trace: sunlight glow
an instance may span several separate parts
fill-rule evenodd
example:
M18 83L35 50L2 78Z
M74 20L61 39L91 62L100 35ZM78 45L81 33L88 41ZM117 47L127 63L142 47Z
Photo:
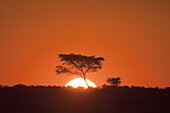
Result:
M80 87L87 88L88 88L85 82L82 78L76 78L68 82L65 86L65 87L70 86L74 88ZM88 79L86 79L89 86L94 88L98 86L94 85L96 84L94 83Z

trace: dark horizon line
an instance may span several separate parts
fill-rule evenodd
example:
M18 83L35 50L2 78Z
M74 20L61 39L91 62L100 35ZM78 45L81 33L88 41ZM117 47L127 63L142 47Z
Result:
M34 88L32 87L37 88L41 88L39 87L45 88L74 88L72 86L68 86L66 87L63 85L64 86L54 85L30 85L20 84L10 85L12 86L8 85L2 85L1 83L0 88L18 88L16 87L20 88L18 87L29 88ZM115 86L107 85L104 85L100 86L96 86L98 87L92 89L96 89L109 88L127 88L128 89L133 88L148 89L170 89L170 86L168 86L163 88L157 87L159 86L154 87L150 87L140 86L136 86L134 85L130 86L126 85L122 86ZM74 89L76 89L75 87Z

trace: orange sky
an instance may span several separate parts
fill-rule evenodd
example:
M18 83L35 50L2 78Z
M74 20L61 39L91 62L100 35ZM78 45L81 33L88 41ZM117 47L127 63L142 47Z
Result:
M122 85L139 85L148 87L149 86L156 87L154 86L165 87L170 86L170 0L14 0L0 0L0 53L1 51L0 60L0 84L8 85L12 85L20 83L31 85L29 84L35 85L39 84L44 85L63 85L76 76L59 76L55 74L55 67L58 63L57 54L62 53L79 53L87 55L91 55L102 56L106 59L104 63L103 69L95 73L89 73L87 77L98 85L100 86L105 83L106 77L116 77L118 76L122 78Z

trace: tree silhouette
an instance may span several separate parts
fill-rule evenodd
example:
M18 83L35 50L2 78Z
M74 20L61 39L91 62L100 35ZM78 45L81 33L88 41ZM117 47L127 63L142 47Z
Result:
M89 86L86 80L86 74L90 72L95 72L99 70L100 69L102 69L102 61L104 61L104 58L103 57L87 56L84 55L71 53L72 54L59 54L58 57L62 63L61 65L56 66L56 73L59 74L66 73L70 74L77 75L84 79L85 83L86 83L88 88L89 88Z
M119 86L121 82L121 78L119 77L115 77L117 78L107 78L106 82L107 80L107 84L108 83L112 85L113 86Z

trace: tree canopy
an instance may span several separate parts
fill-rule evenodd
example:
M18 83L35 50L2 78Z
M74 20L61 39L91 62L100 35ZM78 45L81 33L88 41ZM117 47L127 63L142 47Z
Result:
M72 54L59 54L58 57L62 63L60 65L56 66L56 73L59 74L66 73L80 76L81 77L84 79L88 87L89 87L87 82L86 79L86 74L90 72L95 72L101 69L102 69L102 61L104 61L104 58L103 57L89 56L78 54L70 53Z

